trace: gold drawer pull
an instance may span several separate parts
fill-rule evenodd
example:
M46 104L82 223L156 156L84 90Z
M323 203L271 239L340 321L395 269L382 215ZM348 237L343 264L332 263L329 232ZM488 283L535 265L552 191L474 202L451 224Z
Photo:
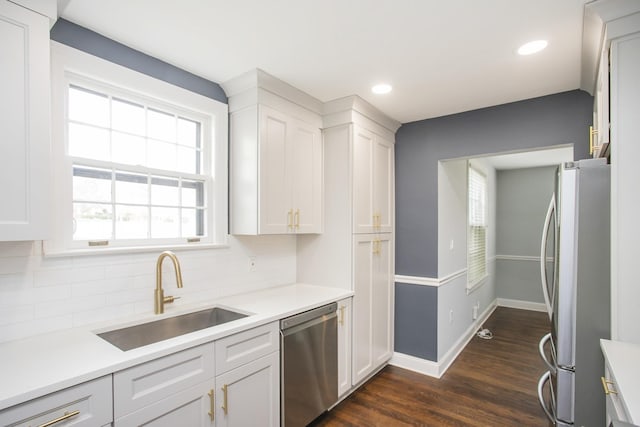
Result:
M601 377L602 384L604 389L605 395L614 394L618 394L618 392L617 391L610 388L609 386L615 384L611 381L604 378L606 377Z
M210 399L210 411L208 412L211 422L213 422L215 417L215 404L214 391L212 388L208 393L208 395Z
M294 216L295 220L294 221L294 228L295 230L299 230L300 226L300 210L298 209L296 209Z
M222 388L223 394L223 403L222 408L226 416L228 413L228 407L227 394L228 387L226 383Z
M53 426L53 425L71 418L80 414L80 410L76 410L71 412L66 412L61 416L55 419L40 425L39 427L48 427Z
M340 315L339 318L339 323L342 327L344 324L344 314L345 306L343 305L342 304L339 308Z

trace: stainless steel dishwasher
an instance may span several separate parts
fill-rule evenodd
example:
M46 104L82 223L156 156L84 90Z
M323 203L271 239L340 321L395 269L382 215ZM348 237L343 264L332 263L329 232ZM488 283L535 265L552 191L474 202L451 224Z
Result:
M280 321L281 337L281 412L282 425L288 427L298 427L305 426L337 402L338 387L337 382L337 318L336 313L337 303L333 303L286 318Z

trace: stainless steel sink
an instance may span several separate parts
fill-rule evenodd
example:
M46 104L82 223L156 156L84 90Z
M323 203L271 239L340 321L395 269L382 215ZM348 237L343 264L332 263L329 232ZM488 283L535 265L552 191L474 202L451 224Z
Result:
M123 328L96 334L98 336L124 351L133 349L206 328L222 324L246 317L248 315L218 307L212 308L195 312Z

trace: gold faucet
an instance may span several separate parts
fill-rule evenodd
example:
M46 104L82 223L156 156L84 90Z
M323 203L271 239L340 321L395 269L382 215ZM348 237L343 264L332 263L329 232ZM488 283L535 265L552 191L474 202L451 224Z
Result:
M154 310L155 314L160 314L164 313L164 304L173 302L180 297L166 296L165 298L162 286L162 263L165 257L170 258L174 266L176 277L177 287L182 289L183 285L180 264L175 254L170 251L164 251L158 256L156 267L156 283L155 296L154 300L155 304Z

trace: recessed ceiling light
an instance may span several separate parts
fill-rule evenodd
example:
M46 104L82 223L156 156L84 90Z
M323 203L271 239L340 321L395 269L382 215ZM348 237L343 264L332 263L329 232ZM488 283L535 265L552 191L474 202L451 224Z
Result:
M374 94L386 94L392 91L392 86L388 84L378 84L374 86L371 89Z
M527 43L523 45L517 50L518 54L523 55L528 55L539 52L545 48L549 43L545 40L538 40L532 41Z

